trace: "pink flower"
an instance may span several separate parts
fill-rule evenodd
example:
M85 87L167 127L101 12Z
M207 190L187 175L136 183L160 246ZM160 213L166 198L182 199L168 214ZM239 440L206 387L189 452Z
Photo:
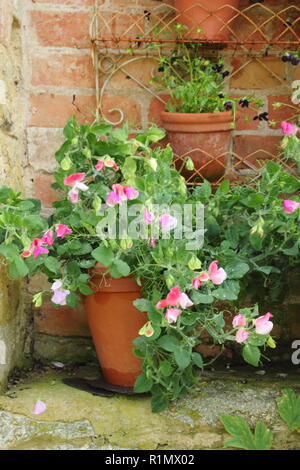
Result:
M167 230L171 230L175 228L176 227L178 222L176 218L168 214L164 214L159 217L159 221L162 227Z
M128 200L132 200L138 198L139 194L139 193L135 188L127 186L124 187L124 192L126 197Z
M24 258L30 257L32 253L30 250L25 250L21 253L21 257Z
M177 317L182 313L182 310L174 308L170 308L166 310L166 312L165 316L166 320L170 323L174 323L177 321Z
M113 191L109 193L109 194L106 200L106 204L111 207L115 206L117 204L121 204L123 201L135 199L139 196L139 192L134 188L128 186L122 185L117 183L117 184L112 185L112 187Z
M297 209L300 205L300 203L292 200L284 200L283 202L284 212L289 214L292 213L297 210Z
M256 332L258 334L269 334L273 327L273 323L268 320L274 316L269 312L264 315L257 318L254 323Z
M114 192L110 192L108 196L107 195L106 203L109 207L113 207L117 204L120 204L121 201L118 195Z
M103 160L99 160L95 166L95 169L98 171L102 171L104 169L105 165Z
M32 243L29 249L30 252L33 253L34 258L37 258L40 254L45 253L49 253L49 250L41 246L42 242L43 243L42 239L36 238L35 238Z
M243 314L239 314L235 316L234 317L232 323L233 327L246 326L246 319L244 315Z
M43 235L41 239L42 243L44 243L50 246L52 246L54 241L53 234L52 230L50 230Z
M153 237L150 239L150 245L153 249L156 245L157 243L157 238Z
M236 333L236 340L238 343L242 343L246 341L249 336L249 332L242 328L240 328Z
M85 177L85 173L76 173L70 175L64 179L64 185L69 186L73 186L77 183L83 181L84 177Z
M210 280L210 277L208 273L206 272L204 272L202 273L192 281L192 285L197 289L200 287L203 282L206 282Z
M33 413L34 415L38 415L45 412L47 408L46 407L45 403L40 400L38 400L35 405Z
M66 235L72 233L72 231L68 226L63 224L59 224L56 228L56 233L57 237L59 237L63 239L65 236Z
M171 306L175 306L173 307L179 306L184 309L188 307L193 305L193 303L185 293L181 293L179 287L180 286L174 286L170 291L166 298L166 299L161 300L156 304L156 308L160 309Z
M53 292L53 297L52 295L51 301L56 304L61 306L66 305L66 298L70 292L69 290L61 289L63 285L61 280L57 280L52 284L51 289Z
M115 161L113 159L109 159L109 160L104 161L104 163L107 168L111 168L117 171L119 168Z
M154 217L153 213L152 213L146 208L145 207L143 214L143 218L146 225L148 225L152 224Z
M290 137L297 134L298 130L298 127L288 122L282 120L281 127L283 134L289 137Z
M83 191L87 191L88 190L88 186L81 182L85 178L85 173L77 173L75 174L70 175L64 179L64 184L67 186L72 186L72 188L69 192L68 194L71 201L74 204L78 203L79 195L79 190Z
M41 246L39 246L35 248L34 255L33 253L34 258L37 258L40 254L45 253L49 253L49 250Z
M219 285L221 284L227 279L227 275L224 269L222 268L218 268L218 261L214 261L210 264L209 269L209 274L210 280L214 283L212 284Z

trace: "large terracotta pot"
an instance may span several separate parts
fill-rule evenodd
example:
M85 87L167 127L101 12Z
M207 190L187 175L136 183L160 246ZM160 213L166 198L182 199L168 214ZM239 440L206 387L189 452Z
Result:
M130 276L118 279L113 279L109 275L105 274L105 286L103 283L103 273L108 269L98 265L93 272L92 283L92 287L95 293L84 298L88 321L98 357L104 377L108 383L121 386L132 387L137 377L141 372L141 360L134 356L132 351L133 347L132 341L138 336L138 332L147 320L146 314L141 312L134 307L132 303L135 299L139 298L141 293L141 289L136 282L133 276Z
M229 34L232 27L232 22L229 21L237 14L235 10L239 7L240 0L175 0L175 6L180 14L176 22L183 24L189 28L190 32L187 32L186 36L195 39L204 39L218 41L224 41L228 40ZM197 33L197 28L201 28L203 32Z
M216 181L225 173L228 154L230 150L232 141L232 126L233 118L231 112L207 113L174 113L163 111L161 115L164 127L167 132L167 141L172 147L176 155L181 156L188 156L193 160L195 169L206 179L212 181ZM190 182L193 172L184 169L181 174ZM178 161L175 166L178 170L182 165L182 161Z

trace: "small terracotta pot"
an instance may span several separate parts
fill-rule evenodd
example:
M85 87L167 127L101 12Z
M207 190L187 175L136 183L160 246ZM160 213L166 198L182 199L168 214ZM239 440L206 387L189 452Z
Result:
M233 118L231 112L207 113L172 113L163 111L161 115L163 126L167 132L167 139L177 156L189 157L193 160L195 169L206 179L213 181L218 180L226 171L227 158L232 144L232 126ZM193 172L184 169L181 174L190 182ZM178 170L182 165L182 161L178 161L175 166Z
M218 41L226 41L228 39L232 25L231 19L237 14L235 10L239 7L240 0L175 0L175 6L180 14L176 21L188 27L190 31L184 36L193 39L204 39ZM197 33L197 28L201 28L203 32Z
M102 371L105 378L111 384L129 387L132 387L137 377L141 372L141 360L133 355L133 345L132 341L138 336L138 332L147 320L146 314L141 312L134 307L132 302L140 297L141 289L136 282L133 276L116 279L111 278L106 272L107 268L97 265L93 271L93 275L91 281L91 286L95 293L89 296L85 296L84 301L89 325ZM103 275L105 275L105 284L103 281Z

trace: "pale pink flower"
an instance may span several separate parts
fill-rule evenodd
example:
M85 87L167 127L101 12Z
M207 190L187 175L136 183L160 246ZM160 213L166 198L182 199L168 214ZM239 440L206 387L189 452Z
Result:
M146 208L145 207L143 214L144 223L147 225L153 224L152 223L154 219L154 216L152 212L151 212Z
M168 322L170 323L174 323L176 322L178 317L182 312L182 310L174 308L168 308L166 311L165 317Z
M167 230L171 230L175 228L176 227L178 222L176 218L168 214L164 214L159 217L159 221L162 227Z
M57 280L52 284L51 289L53 291L53 295L51 299L52 302L58 305L62 306L66 305L66 298L70 293L70 291L62 288L63 285L61 280Z
M290 137L297 134L298 130L298 127L288 122L284 121L282 121L281 124L282 133L287 136Z
M44 243L50 246L52 246L54 242L53 234L52 230L49 230L43 235L41 239L42 243Z
M69 191L68 194L69 197L71 202L74 204L78 203L79 197L79 191L75 189L73 189Z
M63 224L59 224L56 228L56 233L57 237L59 237L63 239L65 236L66 235L72 233L72 231L68 226Z
M181 308L185 309L193 305L193 303L190 299L185 293L181 293L178 303L180 304L178 305L182 307Z
M246 341L249 336L249 332L242 328L241 328L237 330L236 335L236 340L238 343L242 343Z
M76 173L70 175L64 179L64 185L69 186L73 186L78 182L84 181L85 173Z
M214 261L210 264L209 269L209 274L210 280L214 283L212 284L218 285L222 284L227 278L227 274L223 268L218 268L218 261Z
M40 400L38 400L35 405L34 410L32 414L37 415L41 414L45 412L47 408L44 402Z
M239 314L235 316L234 317L232 323L233 327L246 326L246 319L244 315L243 314Z
M192 285L196 288L194 289L198 289L201 285L202 283L200 279L198 278L200 277L196 277L192 282Z
M274 325L273 324L269 319L273 317L273 315L269 312L264 315L259 317L255 320L254 324L255 326L255 330L257 334L269 334L271 330L272 330Z
M156 245L157 243L157 238L153 237L150 239L150 245L153 249Z
M297 209L300 205L300 203L296 201L290 200L284 200L283 203L284 212L289 214L292 213L297 210Z

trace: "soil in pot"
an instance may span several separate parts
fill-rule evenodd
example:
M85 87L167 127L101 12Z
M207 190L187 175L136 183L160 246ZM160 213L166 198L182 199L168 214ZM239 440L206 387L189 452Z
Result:
M182 175L190 182L204 178L210 181L216 181L226 173L227 162L232 143L232 126L233 118L231 112L209 113L171 113L163 111L161 115L163 126L167 132L167 140L173 148L175 154L180 157L189 157L193 160L195 169L198 171L198 176L193 176L195 171L182 170ZM176 168L180 169L182 165L182 159L176 161Z
M105 282L103 282L103 273L108 269L99 266L93 271L92 286L95 293L84 298L84 302L87 314L88 321L98 357L104 377L109 383L126 387L132 387L137 377L142 371L142 361L133 354L133 345L132 341L138 336L138 332L142 326L146 323L147 319L146 313L142 313L133 306L132 302L141 296L141 289L136 282L133 276L116 279L111 278L107 273L105 276Z
M240 0L175 0L175 6L180 14L176 21L188 27L189 31L184 35L193 39L204 39L218 41L224 41L228 40L233 21L229 21L237 15L236 9L239 7ZM197 32L197 28L201 28L202 32Z

